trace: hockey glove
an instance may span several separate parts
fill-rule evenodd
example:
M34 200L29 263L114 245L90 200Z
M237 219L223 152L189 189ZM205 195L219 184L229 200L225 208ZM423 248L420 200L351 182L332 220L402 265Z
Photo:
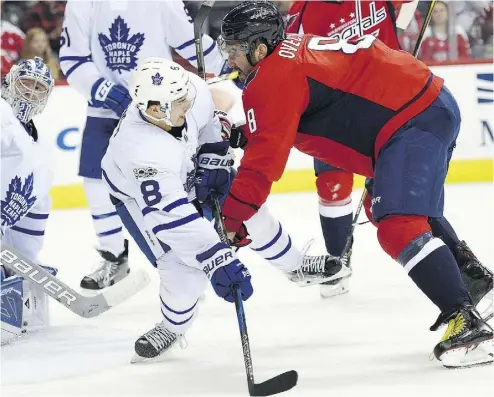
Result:
M102 107L106 109L112 110L120 117L132 101L128 90L123 86L101 78L93 85L91 92L91 106L96 107Z
M219 120L221 124L221 136L224 142L225 141L229 141L231 135L232 123L231 119L230 118L226 112L220 110L216 110L215 109L214 114Z
M225 243L220 243L213 247L218 249L213 254L206 258L198 256L198 260L205 263L203 270L209 279L214 290L217 295L229 302L234 302L233 287L238 285L242 293L242 299L245 301L252 295L253 291L250 274L248 270L236 257L232 250Z
M237 126L233 125L231 129L230 142L230 146L233 148L237 148L244 149L247 143L247 140L244 135L245 125Z
M221 201L228 193L231 183L231 168L233 161L228 151L229 145L229 141L222 141L224 142L209 143L202 146L199 152L198 161L198 167L195 180L196 192L197 199L201 202L205 202L211 204L213 198L217 197Z
M237 249L242 248L250 244L252 241L249 237L249 235L246 226L242 222L242 224L239 229L235 234L233 238L234 239L229 239L229 244Z
M245 202L238 199L230 191L222 207L222 214L224 221L225 227L228 233L233 233L238 234L244 226L244 221L249 219L260 209L257 205Z
M243 134L245 124L238 126L234 126L228 114L223 111L219 110L215 110L214 113L218 118L222 126L221 133L223 140L229 140L231 148L239 148L243 149L247 143L244 133Z

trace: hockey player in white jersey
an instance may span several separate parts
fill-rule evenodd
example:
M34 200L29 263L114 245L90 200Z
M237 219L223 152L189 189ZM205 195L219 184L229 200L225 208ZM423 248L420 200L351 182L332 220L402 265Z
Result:
M2 81L1 116L1 224L2 242L15 248L31 259L36 260L43 245L45 229L51 204L49 193L53 178L52 156L49 144L39 135L32 118L42 112L47 102L54 83L48 68L39 57L16 64ZM21 278L10 274L1 266L1 287L2 309L1 314L3 343L24 331L45 325L48 320L46 297L44 293ZM54 275L56 269L49 269Z
M228 126L215 115L212 97L205 82L173 62L158 58L151 58L141 63L133 75L130 90L134 100L123 116L111 139L102 163L102 174L117 212L125 226L152 264L158 268L161 281L160 291L162 322L138 339L135 346L137 356L148 358L157 356L174 344L190 327L197 314L198 302L208 278L216 293L228 301L233 301L231 286L240 285L245 299L252 293L249 274L230 247L220 241L211 223L201 216L201 210L196 198L196 191L207 201L206 189L219 194L228 192L231 160L228 150L230 142L223 140L222 134ZM290 237L272 217L265 206L248 226L258 253L297 282L303 279L308 282L319 277L322 281L333 276L323 269L328 256L306 257L292 243Z
M196 62L192 21L182 1L85 1L69 0L66 6L60 54L61 67L70 85L87 98L89 104L85 129L83 135L80 158L79 175L84 178L84 186L99 244L99 251L103 259L100 266L81 281L81 288L100 289L119 281L130 271L127 261L128 249L122 230L122 224L109 199L106 189L101 180L101 160L107 148L108 141L122 114L131 100L128 90L128 78L139 62L151 56L158 56L171 59L170 47L174 48L178 54L195 66ZM203 48L208 70L216 74L221 73L225 63L218 51L215 41L203 34Z

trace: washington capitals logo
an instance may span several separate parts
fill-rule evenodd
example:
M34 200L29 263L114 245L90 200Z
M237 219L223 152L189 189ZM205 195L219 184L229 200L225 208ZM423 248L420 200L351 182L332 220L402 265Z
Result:
M150 77L152 78L152 84L157 86L161 85L163 78L159 73L158 71L154 76Z
M1 200L1 212L2 226L11 226L18 222L24 215L28 213L30 209L34 204L36 200L36 196L32 196L33 190L33 172L25 179L23 185L21 178L17 176L12 179L9 185L5 200Z
M130 29L122 18L118 16L110 27L110 37L108 37L102 33L98 33L98 38L103 50L105 53L105 58L109 69L122 73L122 70L127 71L133 70L137 65L137 54L144 41L145 37L143 33L137 33L129 37Z

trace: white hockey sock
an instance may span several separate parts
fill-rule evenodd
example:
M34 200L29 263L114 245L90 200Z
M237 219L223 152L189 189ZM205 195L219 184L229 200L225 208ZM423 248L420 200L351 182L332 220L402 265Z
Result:
M93 221L94 228L99 242L99 249L109 252L116 256L120 255L124 250L124 244L123 225L116 211L115 206L111 203L108 190L101 180L89 178L84 178L84 188L86 196L90 209Z
M205 273L201 270L185 265L173 252L169 252L161 257L157 262L160 279L160 303L164 326L170 331L180 335L185 334L198 316L199 303L199 297L203 294L206 287L209 283Z
M275 267L283 271L292 271L297 269L300 265L302 256L301 252L294 244L290 236L278 221L274 218L265 203L254 216L245 223L252 242L249 247Z

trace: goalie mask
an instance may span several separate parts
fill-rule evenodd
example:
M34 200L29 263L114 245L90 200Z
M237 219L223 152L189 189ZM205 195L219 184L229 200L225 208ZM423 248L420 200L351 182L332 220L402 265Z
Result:
M45 107L54 85L54 81L52 77L49 69L38 56L33 59L24 60L17 65L13 66L9 73L5 76L2 95L12 108L14 113L19 120L24 123L28 122L35 116L41 113Z
M131 95L139 110L151 119L157 122L164 122L171 127L183 125L182 118L185 122L185 114L189 111L193 104L196 92L194 86L189 83L189 74L181 66L174 62L163 58L148 58L139 65L132 75L129 87ZM150 105L158 105L163 117L155 117L146 112Z

